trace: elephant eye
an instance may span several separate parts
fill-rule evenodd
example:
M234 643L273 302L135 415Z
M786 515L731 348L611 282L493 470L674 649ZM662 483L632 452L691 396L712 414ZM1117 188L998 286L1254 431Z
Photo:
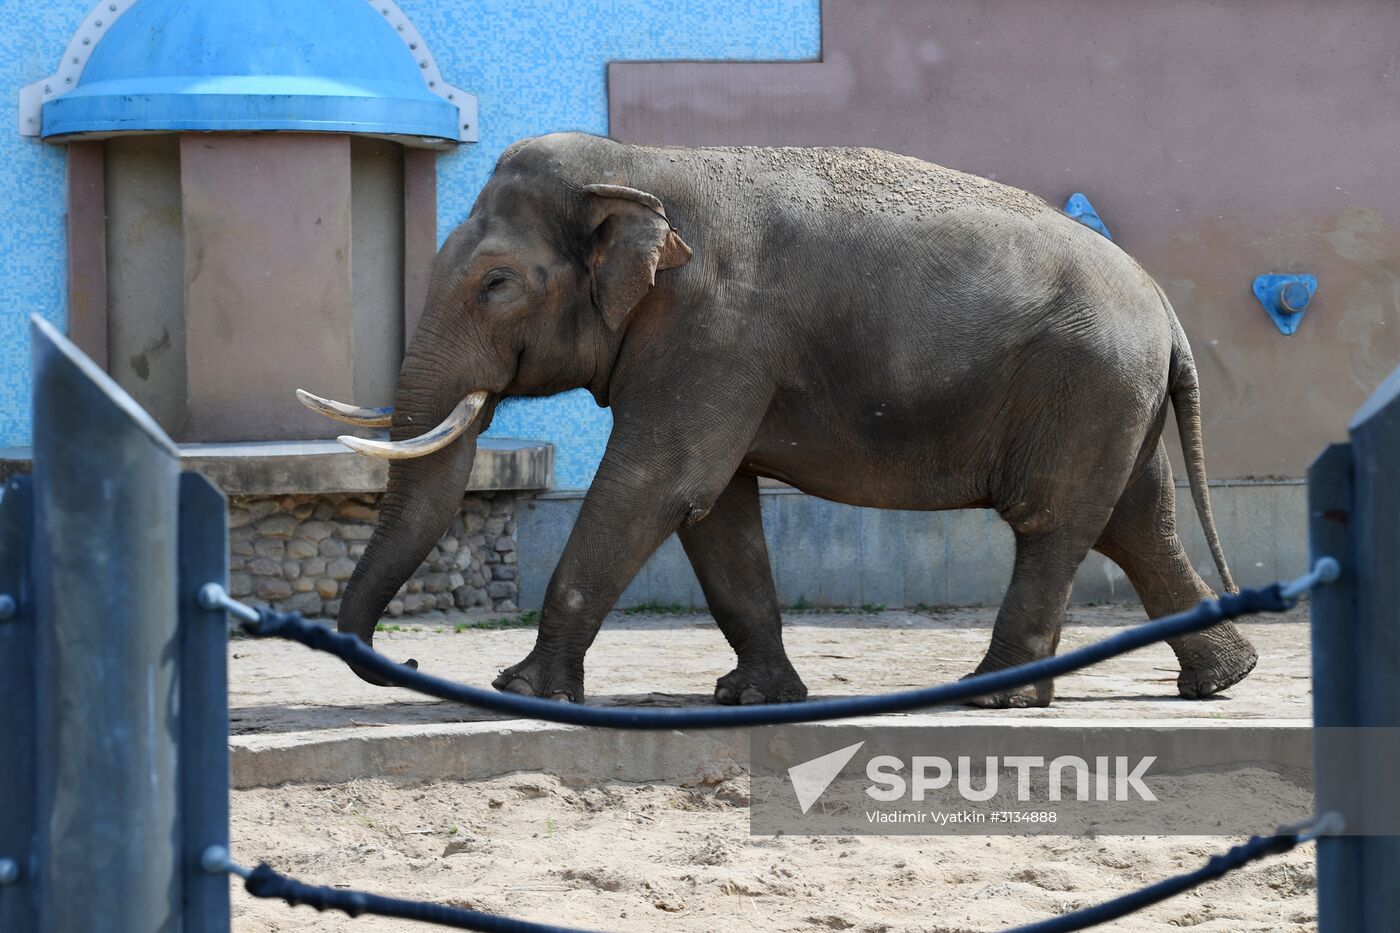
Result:
M478 302L483 305L487 304L490 299L492 293L498 290L503 286L514 281L514 276L507 270L493 270L483 277L478 295Z

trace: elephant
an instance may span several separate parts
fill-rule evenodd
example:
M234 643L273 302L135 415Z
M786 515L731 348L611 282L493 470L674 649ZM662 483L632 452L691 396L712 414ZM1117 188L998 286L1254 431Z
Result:
M1190 564L1174 526L1174 484L1161 436L1169 408L1175 412L1196 510L1225 589L1234 589L1209 506L1196 367L1185 333L1163 291L1124 250L1030 193L910 157L863 148L652 147L563 132L519 141L503 152L465 221L452 232L433 261L424 312L407 350L390 412L301 395L313 409L351 424L390 428L388 440L342 437L353 450L391 460L379 518L342 598L337 627L370 642L385 606L447 529L459 506L480 435L503 400L586 388L614 419L606 450L545 594L534 649L493 681L500 690L582 703L585 654L614 603L657 546L676 533L737 664L713 690L720 704L801 701L807 689L788 658L760 516L759 477L772 478L814 496L862 507L914 510L995 509L1015 535L1014 569L977 674L1054 655L1076 568L1093 548L1121 566L1151 618L1180 611L1214 595ZM1205 698L1236 684L1254 668L1258 654L1235 626L1226 623L1169 641L1179 661L1179 696ZM984 707L1040 707L1053 701L1053 683L1043 682L976 700Z

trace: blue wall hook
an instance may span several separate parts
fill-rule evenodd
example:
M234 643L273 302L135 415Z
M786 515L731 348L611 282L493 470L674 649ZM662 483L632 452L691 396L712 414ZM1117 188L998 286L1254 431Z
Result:
M1106 226L1086 196L1076 191L1065 201L1064 212L1071 218L1089 227L1111 241L1113 238Z
M1253 292L1282 334L1291 335L1296 331L1318 286L1317 277L1305 274L1269 274L1256 277L1253 283Z

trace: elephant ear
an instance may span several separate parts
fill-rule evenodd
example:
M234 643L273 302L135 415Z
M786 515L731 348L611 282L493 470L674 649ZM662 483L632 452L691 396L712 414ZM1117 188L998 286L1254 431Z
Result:
M589 262L592 282L592 299L611 330L617 330L654 284L656 271L681 267L689 261L692 251L667 220L664 207L659 199L643 191L618 185L594 184L583 189L598 203Z

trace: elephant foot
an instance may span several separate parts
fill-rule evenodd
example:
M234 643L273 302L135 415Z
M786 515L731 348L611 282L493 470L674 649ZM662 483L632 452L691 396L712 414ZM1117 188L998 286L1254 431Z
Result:
M1186 699L1205 699L1221 692L1243 680L1257 666L1258 654L1246 645L1247 650L1218 658L1211 664L1183 667L1178 676L1177 683L1179 696Z
M1203 699L1217 694L1242 681L1256 666L1258 659L1256 650L1233 625L1227 623L1193 636L1188 636L1172 644L1181 666L1177 681L1179 696L1186 699Z
M1042 680L1033 684L976 697L965 701L966 705L988 709L1031 708L1049 707L1054 697L1053 680ZM962 679L1007 668L1031 660L1030 655L1015 661L1009 661L996 658L989 652L971 675L967 675Z
M740 664L736 669L718 679L714 693L715 702L722 705L748 705L770 703L799 702L807 698L807 689L797 673L784 658L781 665Z
M347 662L352 671L362 680L376 686L394 686L380 676L352 663ZM416 659L409 659L402 664L405 668L417 670L419 666Z
M1035 708L1049 707L1053 699L1053 681L1039 681L1036 684L1007 691L983 695L966 701L966 705L979 708L990 709Z
M584 687L581 664L575 672L557 663L550 664L540 659L532 652L525 660L502 671L493 681L493 687L500 691L577 703L582 703L584 699Z

